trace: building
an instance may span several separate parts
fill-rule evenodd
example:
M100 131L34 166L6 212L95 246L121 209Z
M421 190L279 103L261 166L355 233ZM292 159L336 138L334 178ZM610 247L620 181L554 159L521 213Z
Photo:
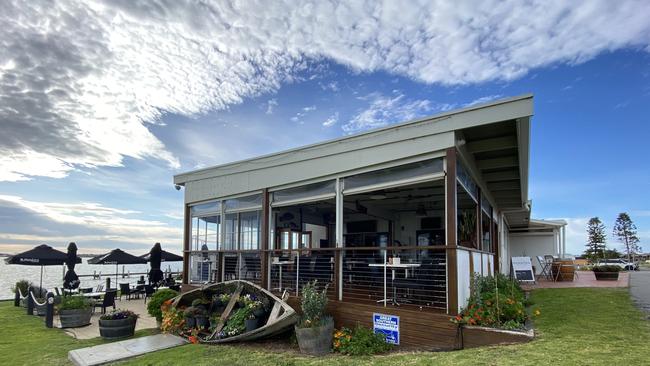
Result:
M455 338L455 327L449 321L449 315L459 312L470 295L471 273L492 274L496 271L509 272L510 241L518 241L518 233L531 227L528 187L529 139L534 96L524 95L478 106L474 106L355 135L268 155L177 175L173 183L185 187L184 279L187 285L234 279L246 279L278 292L286 291L295 297L306 282L317 279L321 285L329 284L330 306L338 324L369 323L374 312L399 315L402 320L402 339L405 344L447 344Z

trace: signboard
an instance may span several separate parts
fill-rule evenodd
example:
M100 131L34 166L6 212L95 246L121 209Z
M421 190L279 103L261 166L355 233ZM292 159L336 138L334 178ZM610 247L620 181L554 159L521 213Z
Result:
M399 316L388 315L384 314L374 313L373 316L373 329L375 333L382 333L386 335L386 342L395 345L399 345Z
M512 266L512 270L516 279L519 281L523 281L534 282L535 280L534 274L530 257L511 257Z

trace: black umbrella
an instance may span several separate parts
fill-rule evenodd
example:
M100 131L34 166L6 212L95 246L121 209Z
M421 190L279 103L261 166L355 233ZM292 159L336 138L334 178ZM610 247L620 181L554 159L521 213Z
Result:
M161 250L160 257L161 262L181 262L183 261L183 257L179 255L163 250ZM143 258L148 261L150 260L151 254L150 252L140 256Z
M57 250L45 244L42 244L28 251L17 254L6 259L6 264L15 264L24 265L41 266L40 281L39 289L42 287L43 266L56 265L61 265L65 263L68 257L66 253ZM78 262L80 262L80 258L78 258Z
M151 268L149 272L149 283L154 285L159 283L163 278L163 274L160 269L161 263L161 257L162 251L160 243L155 243L149 254L149 260Z
M81 263L81 259L77 255L77 247L75 243L71 242L68 246L67 251L67 255L66 264L68 269L64 277L63 288L72 290L78 288L80 284L79 278L78 277L74 270L76 263Z
M116 287L118 280L118 268L119 264L143 264L147 262L146 260L140 257L130 254L119 249L115 249L110 252L93 258L88 261L89 264L116 264Z

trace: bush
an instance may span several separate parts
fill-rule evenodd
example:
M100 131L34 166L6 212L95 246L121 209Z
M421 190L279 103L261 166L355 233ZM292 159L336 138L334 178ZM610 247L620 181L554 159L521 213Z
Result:
M147 305L147 309L148 313L158 321L162 321L162 312L161 307L164 302L178 296L178 292L170 289L163 289L154 293L151 298Z
M622 270L619 266L615 265L603 265L599 266L594 266L593 268L593 272L619 272Z
M16 291L16 289L20 289L21 292L24 297L25 295L26 297L28 288L31 284L28 280L20 280L15 283L15 284L11 289L14 294Z
M477 325L513 329L523 328L528 317L525 307L529 304L518 282L501 274L494 276L474 276L472 280L472 289L470 298L467 306L452 321L461 324ZM539 316L539 310L534 313Z
M384 333L375 333L370 329L358 326L353 330L343 327L340 331L336 331L334 335L333 346L334 351L353 356L370 355L388 352L392 347L392 345L386 342Z
M58 307L58 311L64 310L68 310L87 309L91 307L91 301L82 296L67 296L61 298L61 302Z
M325 317L325 311L328 299L327 296L327 289L327 284L321 292L319 292L317 286L319 281L315 280L313 282L309 282L303 287L301 305L303 315L300 327L317 327L321 325L321 323Z
M131 318L138 318L138 315L133 312L134 311L117 309L101 316L100 319L103 320L117 320Z

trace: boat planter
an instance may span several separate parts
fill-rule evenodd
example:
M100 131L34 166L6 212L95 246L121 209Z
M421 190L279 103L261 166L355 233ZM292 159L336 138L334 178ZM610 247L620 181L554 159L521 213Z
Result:
M194 317L185 317L185 326L188 328L195 328L196 326L196 318Z
M301 328L295 325L296 336L300 350L303 353L316 356L328 354L330 352L333 338L334 324L333 320L330 318L326 324L316 327L307 327Z
M115 339L129 337L134 335L137 318L133 317L128 317L130 318L111 320L99 320L99 328L101 337L105 339Z
M92 315L92 311L91 307L86 309L77 309L59 310L59 316L62 329L63 328L72 328L85 326L90 324L90 322Z
M252 318L254 319L249 319L245 320L246 333L254 330L258 328L259 320L258 318Z
M619 276L619 272L598 272L594 271L595 278L598 280L604 280L617 281Z

